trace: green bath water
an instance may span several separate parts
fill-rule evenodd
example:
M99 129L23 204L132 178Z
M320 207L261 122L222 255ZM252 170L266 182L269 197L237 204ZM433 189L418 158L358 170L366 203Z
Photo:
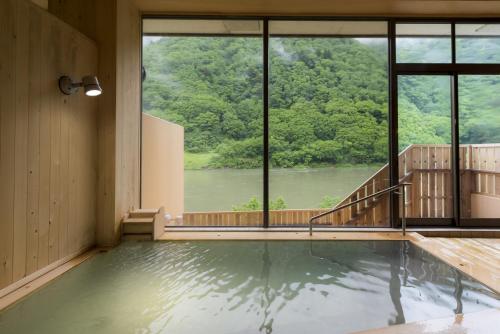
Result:
M408 242L392 241L229 241L197 242L127 242L106 253L99 254L0 314L0 334L43 333L57 334L96 333L167 333L171 334L198 333L218 334L231 333L346 333L408 322L446 317L459 313L468 313L500 306L499 295Z

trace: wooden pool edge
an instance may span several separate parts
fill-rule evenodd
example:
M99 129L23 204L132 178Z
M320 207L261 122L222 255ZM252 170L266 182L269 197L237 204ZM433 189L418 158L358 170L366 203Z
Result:
M477 248L472 243L481 238L438 238L426 237L416 233L408 240L413 244L421 248L456 269L486 286L496 293L500 295L500 239L488 239L493 240L497 243L498 250L493 248L488 250Z
M352 334L398 334L402 333L409 334L453 334L476 333L491 333L492 328L496 328L500 323L500 309L493 308L475 312L462 314L458 314L454 316L413 322L357 332Z
M311 237L307 231L244 231L240 232L236 231L170 231L165 233L160 237L159 241L203 240L411 240L414 232L407 233L404 237L400 231L386 232L349 232L345 231L339 232L314 232Z
M4 291L0 298L0 313L11 306L40 289L44 287L51 282L82 263L96 255L101 249L94 247L93 247L82 250L75 255L69 257L65 260L59 261L47 267L28 276L22 280L4 288L0 292Z

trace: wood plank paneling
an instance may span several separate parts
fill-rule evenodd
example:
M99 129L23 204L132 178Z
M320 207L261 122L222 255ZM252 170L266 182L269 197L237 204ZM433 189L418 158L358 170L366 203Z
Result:
M97 131L96 117L97 99L85 97L81 92L71 96L64 96L59 91L57 82L60 75L67 74L76 78L97 72L97 48L92 41L45 11L25 0L6 0L0 2L0 131L0 209L2 216L0 223L0 290L13 283L21 280L29 275L94 244L95 240L96 143ZM72 238L68 237L68 230L72 230Z
M30 42L29 37L29 25L25 24L24 19L29 17L30 6L24 2L20 2L17 7L16 20L17 41L16 44L16 79L15 83L16 95L16 120L15 151L21 153L15 155L14 217L13 256L13 281L18 280L25 276L26 272L27 240L27 220L28 212L27 206L28 164L28 118L29 102L26 96L29 96L29 85L25 84L29 81L29 63L29 46Z
M28 66L29 70L28 115L28 202L27 207L28 213L26 275L36 271L38 260L38 242L39 176L40 150L40 129L39 124L40 120L41 100L41 60L42 56L41 35L41 12L31 6L29 16L29 61Z
M72 25L90 37L96 40L99 50L98 76L104 93L99 97L98 130L99 143L98 147L97 214L97 243L102 246L112 246L118 243L120 235L120 220L132 209L140 207L140 75L141 21L140 11L131 0L83 1L49 0L49 11L64 21ZM71 202L79 198L70 198Z
M141 78L140 70L141 66L140 51L142 37L140 12L131 0L117 1L117 15L116 84L116 200L115 223L114 234L119 233L119 225L122 218L130 211L139 208L140 202L140 136L141 108L140 104Z
M42 84L41 93L42 107L40 113L40 174L38 232L38 258L37 269L42 268L48 264L48 249L50 209L50 147L50 129L51 131L50 116L52 107L50 91L51 78L55 73L56 52L55 47L45 48L46 52L42 54L42 74L41 78ZM53 24L47 15L42 15L42 22L41 26L42 36L42 47L49 45L55 45L56 38L53 34Z
M270 0L266 1L244 0L220 0L216 1L198 0L168 1L150 0L134 0L138 7L144 12L162 12L172 14L206 14L218 15L222 14L239 15L321 15L326 16L336 15L403 16L485 16L490 17L500 14L500 9L497 1L483 0L360 0L314 0L310 1L296 0Z

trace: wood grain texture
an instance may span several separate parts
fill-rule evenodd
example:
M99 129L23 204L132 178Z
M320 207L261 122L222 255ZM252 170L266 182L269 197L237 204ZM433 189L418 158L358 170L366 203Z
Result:
M4 309L25 297L41 288L66 272L70 270L97 254L98 254L99 250L95 248L88 250L83 250L76 254L71 254L30 275L2 290L0 290L0 311Z
M414 233L408 233L404 238L400 232L315 232L311 237L307 231L301 232L260 231L254 232L250 231L242 232L232 232L213 231L209 232L199 231L168 231L158 238L158 240L409 240Z
M482 334L495 333L494 329L500 326L500 309L485 309L487 310L463 314L458 314L454 316L445 318L426 320L404 324L397 325L376 329L357 332L354 334L398 334L402 333L409 334L460 334L469 333Z
M96 25L100 33L96 38L99 49L98 75L103 92L99 99L98 111L98 136L99 140L98 155L97 209L97 244L112 246L117 242L118 237L114 238L115 212L115 166L116 142L115 138L116 130L116 19L116 0L98 1L96 5Z
M96 117L97 101L86 97L81 93L66 97L60 93L57 82L61 75L67 74L77 78L97 71L97 48L92 41L37 6L25 0L6 0L0 2L0 117L0 208L2 215L0 222L0 289L20 280L77 251L95 244L96 143L97 131ZM73 231L72 238L68 238L68 230Z
M453 266L487 286L498 293L500 293L500 239L462 238L444 238L440 237L434 238L428 238L415 234L411 234L411 241L418 246L452 266Z
M147 13L160 12L171 14L206 14L257 15L321 15L325 16L338 15L392 16L494 16L500 14L500 5L498 1L482 0L376 0L313 0L309 1L297 0L268 0L264 1L248 0L219 0L215 1L197 0L184 0L180 1L164 0L134 0L139 9Z
M26 272L27 242L27 223L28 211L27 207L28 199L27 192L28 182L28 122L29 100L25 97L29 95L29 85L25 84L29 81L29 63L29 25L24 24L24 18L29 17L30 6L24 2L20 2L17 7L16 22L17 39L16 48L16 80L15 84L16 94L16 118L15 151L23 153L15 155L15 161L14 216L13 255L13 282L25 276Z
M0 51L0 90L1 94L0 105L0 209L2 216L0 223L0 288L8 284L12 281L13 239L13 233L14 221L13 217L14 201L14 180L15 158L15 84L14 86L16 75L15 71L16 65L16 13L17 7L13 1L2 1L0 7Z
M139 208L140 196L140 87L140 50L141 44L140 13L131 0L96 1L96 28L99 33L96 37L99 48L99 76L104 93L99 100L98 129L99 142L98 153L97 228L97 241L99 246L114 246L119 242L120 234L120 221L131 210ZM52 5L57 6L57 0Z
M117 16L116 93L116 194L115 225L113 231L115 237L119 236L120 221L126 216L128 212L139 208L140 204L140 141L141 107L140 103L141 89L141 65L140 52L142 35L141 28L141 19L140 12L131 0L122 0L117 2Z

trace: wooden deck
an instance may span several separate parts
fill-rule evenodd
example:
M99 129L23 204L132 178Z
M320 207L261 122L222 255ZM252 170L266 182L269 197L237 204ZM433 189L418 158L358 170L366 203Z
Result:
M411 323L398 325L372 330L363 331L355 334L402 334L462 334L468 333L479 334L484 334L497 333L497 330L500 326L500 310L496 309L491 309L483 311L466 314L459 314L455 316L441 319L436 319Z
M472 238L427 238L417 234L412 234L412 242L452 266L491 288L493 290L500 294L500 239Z

